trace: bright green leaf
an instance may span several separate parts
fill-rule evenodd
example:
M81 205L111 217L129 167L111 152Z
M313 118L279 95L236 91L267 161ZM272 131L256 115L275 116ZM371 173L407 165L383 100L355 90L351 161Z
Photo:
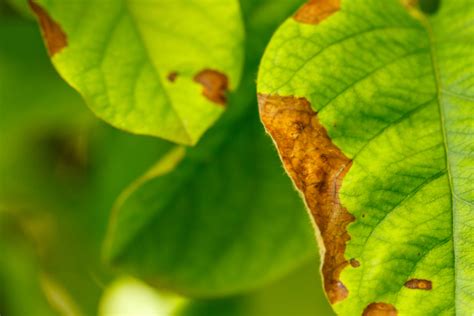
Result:
M262 61L258 83L261 96L261 115L267 129L276 142L287 169L301 190L318 223L327 253L334 254L337 258L327 256L323 268L326 289L336 311L342 315L369 315L377 307L404 315L471 315L474 309L474 172L474 44L474 11L470 0L442 0L438 10L430 15L398 0L342 0L340 10L336 0L311 2L283 24L272 40ZM324 10L315 9L315 3L323 6Z
M32 4L42 26L46 44L55 66L66 81L79 91L95 114L114 126L134 133L157 136L183 144L195 144L203 133L214 123L224 110L226 89L234 89L239 81L243 57L243 31L238 0L185 0L133 1L77 0L73 1L51 0L35 0Z

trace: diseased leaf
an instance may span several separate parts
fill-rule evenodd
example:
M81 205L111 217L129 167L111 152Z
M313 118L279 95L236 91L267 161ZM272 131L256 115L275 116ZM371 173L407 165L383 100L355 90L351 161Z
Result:
M469 0L441 1L438 10L430 9L431 15L424 13L415 6L416 1L335 0L313 0L304 5L295 15L284 23L274 36L261 63L258 82L260 114L265 127L276 143L285 168L301 192L318 228L324 259L322 270L326 292L336 311L341 315L470 315L474 309L474 192L472 184L474 180L474 71L474 11Z
M146 0L136 1L76 0L72 1L52 0L34 0L29 3L37 16L42 29L46 45L56 68L66 81L79 91L95 114L114 126L134 133L152 135L183 144L195 144L204 133L224 111L227 90L235 89L239 82L243 56L243 30L238 0Z
M248 68L243 85L236 94L231 96L231 108L217 125L211 129L196 148L186 150L179 148L173 151L152 169L153 178L147 175L136 184L119 199L112 218L105 250L106 257L113 264L149 282L174 289L179 292L202 297L206 297L234 293L254 288L278 277L309 259L314 245L314 240L308 220L302 209L302 204L292 190L290 182L285 177L272 147L262 130L255 107L256 101L253 89L256 66L261 50L249 44L248 49ZM265 39L283 16L295 8L295 4L288 4L285 10L274 12L273 21L265 27L257 26L248 21L249 33L256 38ZM259 13L270 1L255 4L251 0L246 5L253 8L249 12Z

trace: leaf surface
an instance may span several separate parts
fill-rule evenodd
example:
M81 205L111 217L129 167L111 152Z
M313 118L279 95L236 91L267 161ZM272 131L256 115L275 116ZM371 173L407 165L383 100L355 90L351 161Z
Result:
M114 126L130 132L155 136L183 144L195 144L201 136L217 119L223 112L226 101L227 90L235 89L240 79L243 56L243 30L238 0L213 0L197 1L193 0L159 1L144 0L140 1L122 0L118 1L90 0L84 1L38 0L30 3L39 20L47 47L55 66L64 79L79 92L96 115Z
M424 13L412 4L404 4L398 0L382 1L370 0L358 1L313 0L304 5L295 15L284 23L274 36L261 63L258 82L261 118L267 130L274 140L287 171L302 193L318 228L324 256L323 272L325 289L336 311L342 315L470 315L474 309L474 210L473 206L474 156L474 86L473 65L474 11L468 0L442 1L438 10L430 15Z

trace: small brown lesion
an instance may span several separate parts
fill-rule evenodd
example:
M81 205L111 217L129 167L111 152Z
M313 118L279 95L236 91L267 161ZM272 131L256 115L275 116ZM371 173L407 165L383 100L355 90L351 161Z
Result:
M320 243L324 251L324 257L322 269L324 280L324 288L331 303L335 303L347 297L348 291L344 284L340 281L340 274L343 269L350 264L344 255L346 244L350 237L347 231L347 225L355 219L339 202L339 190L345 175L351 167L351 160L344 155L339 148L334 145L328 135L325 128L321 125L309 102L304 98L259 95L259 105L261 119L267 131L272 137L277 147L284 166L298 190L302 192L307 206L315 223L319 230L321 238Z
M305 4L298 10L294 16L294 19L298 22L308 24L318 24L336 12L340 10L340 0L310 0Z
M355 268L360 267L360 262L354 258L351 258L349 261L350 265Z
M422 279L411 279L406 282L405 282L404 286L410 289L429 290L433 289L432 288L432 283L430 280Z
M229 84L227 76L220 72L215 70L209 69L204 69L194 76L194 81L202 85L203 87L203 94L206 98L215 103L224 106L226 105L228 88Z
M364 309L362 316L397 316L398 312L396 308L392 305L387 303L379 302L375 302L370 304Z
M42 32L48 52L51 57L58 53L65 47L68 45L67 41L67 37L65 33L62 29L60 25L50 17L48 13L38 4L32 0L28 0L29 4L31 8L38 18L38 19Z
M178 77L179 73L178 75L178 72L174 71L172 72L170 72L167 76L168 81L173 82L175 82Z

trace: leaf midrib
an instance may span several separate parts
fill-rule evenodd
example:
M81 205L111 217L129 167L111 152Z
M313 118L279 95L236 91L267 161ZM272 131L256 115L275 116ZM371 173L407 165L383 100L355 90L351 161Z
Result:
M456 242L454 241L455 235L455 217L456 213L454 209L454 192L452 174L449 153L449 146L447 133L445 123L445 112L444 105L442 101L442 95L443 91L441 83L441 77L438 63L438 59L436 49L436 43L433 29L428 17L423 14L420 18L421 23L424 27L427 33L429 41L431 61L434 79L435 79L436 93L441 128L443 139L443 146L445 153L446 160L445 160L451 198L451 229L453 256L453 282L454 304L455 311L457 309L456 288Z
M132 25L144 49L146 58L151 65L156 77L158 78L159 83L163 89L163 93L165 97L167 102L177 117L179 122L185 133L187 137L187 141L193 144L195 140L193 138L187 127L184 123L184 120L179 113L171 99L166 89L162 79L159 72L154 63L152 58L149 53L144 37L139 28L138 25L137 19L134 14L132 9L131 9L129 4L129 0L124 0L124 4L125 10L132 21Z

